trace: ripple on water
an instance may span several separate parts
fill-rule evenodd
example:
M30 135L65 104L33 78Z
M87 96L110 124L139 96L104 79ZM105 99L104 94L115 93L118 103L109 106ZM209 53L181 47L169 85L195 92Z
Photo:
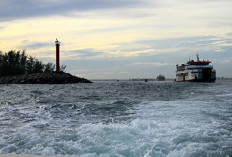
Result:
M227 94L230 90L225 90L221 93L220 87L225 88L223 84L191 84L170 82L154 83L133 83L129 82L111 83L106 83L102 82L89 85L20 85L2 86L0 113L0 153L36 154L47 155L67 155L90 156L185 156L226 156L232 154L232 142L231 133L232 129L231 120L232 114L230 101L226 101L229 96L216 96L214 95ZM4 102L11 102L10 106Z

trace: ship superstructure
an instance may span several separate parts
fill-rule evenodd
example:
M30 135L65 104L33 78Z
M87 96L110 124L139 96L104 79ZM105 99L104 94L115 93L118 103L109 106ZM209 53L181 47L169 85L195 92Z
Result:
M165 81L165 77L164 76L159 74L160 75L158 75L156 80L159 81Z
M189 60L186 64L176 65L177 69L176 72L176 81L179 82L200 82L215 82L216 78L216 70L212 68L214 67L211 65L209 65L211 62L207 60L202 60L201 62L198 55L197 56L197 61L191 60Z

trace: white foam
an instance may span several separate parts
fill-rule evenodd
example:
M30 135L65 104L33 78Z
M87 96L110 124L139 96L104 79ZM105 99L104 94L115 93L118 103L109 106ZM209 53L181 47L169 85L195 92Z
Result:
M98 85L89 87L74 85L69 85L63 90L64 86L27 86L10 91L10 89L18 87L18 85L6 86L6 92L3 91L0 112L1 127L0 132L0 153L10 153L52 155L76 155L84 157L107 156L131 156L136 157L147 156L208 156L225 156L232 153L231 144L232 146L231 127L231 103L226 102L227 98L222 101L214 101L214 99L204 101L206 98L195 101L161 101L144 101L141 96L141 100L134 102L139 95L134 95L133 102L130 94L128 97L124 92L128 87L122 89L121 93L117 96L109 98L108 92L111 95L118 94L116 89L111 90L110 83L106 90L102 91L91 89L94 88L103 88ZM150 92L145 98L152 99L152 94L157 95L157 93ZM194 94L189 94L193 97L199 93L194 91ZM7 105L3 102L11 102L11 105ZM85 92L78 92L83 89ZM195 97L196 100L201 97Z
M232 93L228 93L230 94L221 94L215 96L222 97L232 96Z

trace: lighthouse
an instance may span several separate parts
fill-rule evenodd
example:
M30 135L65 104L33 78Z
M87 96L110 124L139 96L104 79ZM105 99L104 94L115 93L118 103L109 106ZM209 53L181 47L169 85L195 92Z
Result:
M56 72L60 72L60 55L59 57L60 53L60 43L62 42L60 42L56 39L55 43L56 47Z

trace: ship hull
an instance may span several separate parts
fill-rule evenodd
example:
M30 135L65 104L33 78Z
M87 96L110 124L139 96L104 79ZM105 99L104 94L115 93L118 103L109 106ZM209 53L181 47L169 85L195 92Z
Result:
M207 82L205 83L210 82L215 82L216 80L217 79L204 80L192 79L194 80L185 80L187 81L179 80L174 80L177 82Z
M192 80L188 80L184 82L215 82L217 80L215 79L203 80L199 80L196 79Z
M216 71L211 69L198 69L197 71L191 70L189 70L177 71L176 80L175 78L176 82L215 82L216 78Z

